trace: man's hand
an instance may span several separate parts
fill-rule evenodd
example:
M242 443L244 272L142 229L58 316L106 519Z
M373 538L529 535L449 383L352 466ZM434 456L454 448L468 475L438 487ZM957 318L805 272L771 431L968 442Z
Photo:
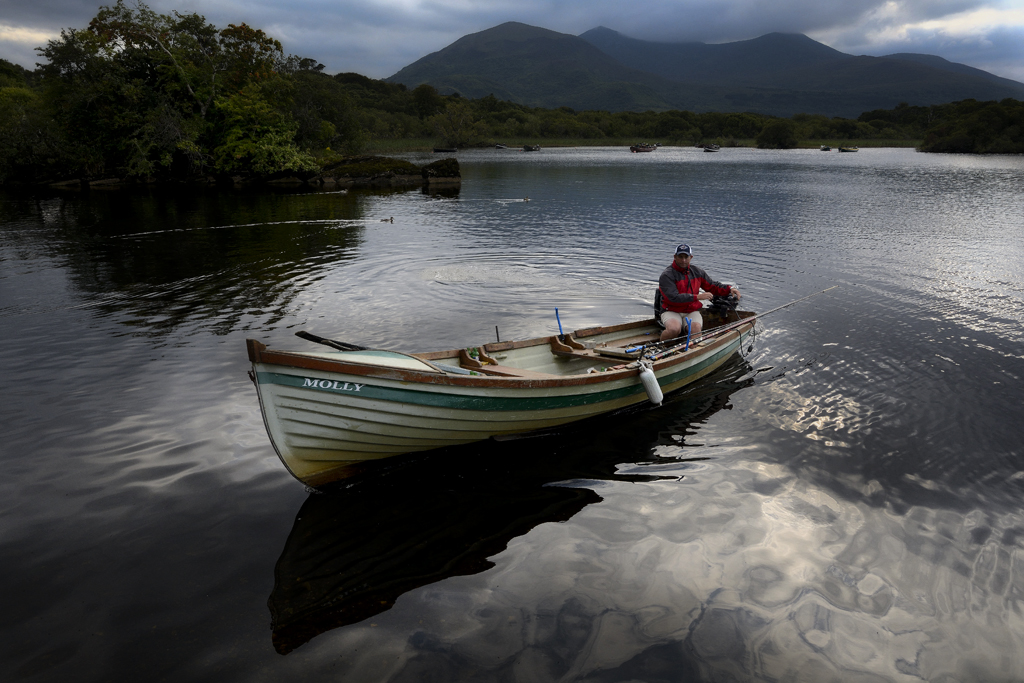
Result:
M709 292L701 292L695 297L699 300L709 300L713 299L713 295Z

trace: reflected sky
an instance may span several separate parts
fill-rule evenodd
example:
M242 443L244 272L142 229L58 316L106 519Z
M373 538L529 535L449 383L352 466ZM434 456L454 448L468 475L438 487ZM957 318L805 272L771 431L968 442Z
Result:
M992 516L976 511L962 513L917 506L901 511L851 502L799 478L790 469L749 458L753 453L721 447L712 461L677 469L679 481L585 483L603 498L564 523L540 525L491 559L497 566L478 576L453 578L403 596L392 610L351 629L324 635L307 662L315 669L334 665L347 680L423 680L472 669L480 680L906 680L1014 680L1022 670L1020 542L1006 539L1024 529L1020 513Z

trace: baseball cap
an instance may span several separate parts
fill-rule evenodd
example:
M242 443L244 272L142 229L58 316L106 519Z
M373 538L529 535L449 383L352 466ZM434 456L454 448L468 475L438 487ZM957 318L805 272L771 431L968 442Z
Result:
M687 255L692 256L693 254L692 250L689 245L685 244L680 244L675 251L675 255Z

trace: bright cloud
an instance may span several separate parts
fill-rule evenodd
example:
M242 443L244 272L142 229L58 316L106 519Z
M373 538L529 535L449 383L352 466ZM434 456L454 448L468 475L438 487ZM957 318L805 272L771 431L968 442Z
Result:
M58 35L47 31L17 26L11 26L0 24L0 43L8 42L18 44L29 45L33 47L41 45Z
M35 68L35 63L40 60L34 48L44 45L50 40L58 36L60 31L52 32L48 30L30 27L0 24L0 57L30 69Z
M964 63L1013 80L1024 82L1024 8L995 6L977 7L944 15L909 21L904 7L897 2L887 2L874 10L860 26L836 28L810 33L811 37L843 51L853 54L882 55L903 52L934 54L955 62Z

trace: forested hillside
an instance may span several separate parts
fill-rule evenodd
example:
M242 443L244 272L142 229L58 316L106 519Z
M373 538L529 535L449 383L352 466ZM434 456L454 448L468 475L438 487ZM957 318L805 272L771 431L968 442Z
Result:
M119 178L146 181L223 178L240 175L267 177L285 173L313 175L340 156L388 146L440 145L461 147L520 141L598 144L643 141L690 145L701 142L757 141L763 147L784 147L806 140L924 140L925 151L1024 153L1024 104L1018 101L963 102L927 107L904 106L865 113L855 120L802 113L785 119L760 114L674 111L647 112L576 111L567 107L541 109L487 96L475 99L440 94L429 84L411 88L350 73L327 75L317 60L284 55L280 42L260 30L241 24L218 29L196 13L157 14L143 5L118 4L102 8L85 29L67 29L40 50L43 64L33 72L0 60L0 182L52 182L65 179Z

